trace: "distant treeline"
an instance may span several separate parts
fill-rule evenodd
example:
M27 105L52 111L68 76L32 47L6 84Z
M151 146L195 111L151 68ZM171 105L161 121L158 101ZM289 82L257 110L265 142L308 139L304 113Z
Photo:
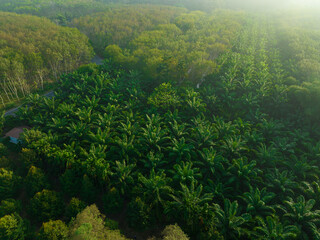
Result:
M175 82L179 84L191 83L195 86L200 83L206 75L213 73L216 69L216 59L222 53L231 48L233 40L245 22L245 14L240 12L228 11L216 11L211 15L198 11L189 12L183 8L148 6L139 5L135 6L118 8L105 12L95 14L76 19L71 22L71 26L75 27L87 35L91 41L95 50L98 54L103 55L114 63L128 69L133 69L141 71L148 84L152 84L156 85L160 82L167 81Z
M66 25L71 19L93 13L106 10L110 7L103 3L93 0L66 0L64 1L58 0L2 0L0 2L0 11L4 11L11 12L30 14L32 15L43 16L52 20L56 23L60 25Z

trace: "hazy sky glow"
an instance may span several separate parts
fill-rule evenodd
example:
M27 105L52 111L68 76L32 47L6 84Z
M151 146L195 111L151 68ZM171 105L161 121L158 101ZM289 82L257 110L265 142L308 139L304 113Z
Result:
M286 8L286 9L290 8L303 7L312 7L312 8L316 7L320 7L320 0L226 0L228 3L229 7L243 8L241 7L256 9L271 9L269 8L275 9L273 8L279 9Z
M288 0L290 1L286 0L290 3L288 4L292 3L290 4L301 6L301 5L304 6L319 6L319 0Z

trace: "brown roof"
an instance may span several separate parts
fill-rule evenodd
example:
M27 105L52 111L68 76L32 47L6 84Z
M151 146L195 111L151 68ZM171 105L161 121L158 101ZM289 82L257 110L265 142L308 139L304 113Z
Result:
M20 126L22 127L17 127L11 130L7 133L5 135L6 137L10 137L18 139L20 136L24 131L24 129L31 129L30 127L26 126Z

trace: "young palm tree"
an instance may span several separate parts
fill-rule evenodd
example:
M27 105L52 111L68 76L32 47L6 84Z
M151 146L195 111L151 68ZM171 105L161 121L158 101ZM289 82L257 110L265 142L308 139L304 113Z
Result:
M247 204L247 212L251 214L251 215L255 217L258 216L269 216L276 212L275 211L273 207L267 205L267 203L271 201L274 198L275 194L271 192L268 192L266 188L264 188L260 191L258 187L254 189L250 187L250 192L247 192L243 194L242 198Z
M91 131L89 131L88 135L90 139L91 142L103 145L107 145L110 141L110 140L113 136L112 132L110 127L107 127L102 130L102 128L98 126L96 134Z
M147 155L147 157L145 158L142 157L138 159L143 163L144 168L149 171L152 169L158 170L162 168L162 167L168 163L168 162L162 153L155 153L152 151L150 151Z
M191 158L191 152L193 148L193 145L191 144L186 143L186 141L184 137L181 137L180 140L174 139L176 138L171 139L171 143L169 147L167 148L169 152L169 156L174 158L175 160L175 162L180 163L181 161L190 160Z
M84 123L80 122L77 122L77 124L73 122L68 126L66 128L68 131L69 142L72 143L73 141L78 142L80 142L85 139L89 130L88 125Z
M222 143L221 147L224 151L225 152L225 156L229 158L233 158L242 156L245 152L249 151L248 146L247 148L246 143L244 140L243 141L241 136L231 136L227 137L221 141Z
M257 162L259 166L271 167L275 167L278 162L281 162L282 157L281 156L281 155L276 148L275 148L272 143L269 147L265 143L261 143L258 147L256 153L257 158Z
M242 234L247 230L243 228L242 229L242 225L251 218L250 214L246 213L246 214L239 215L238 202L236 201L232 202L231 203L229 199L225 199L224 202L224 206L223 210L220 206L221 205L216 205L216 208L215 213L218 220L218 228L223 236L225 240L230 240L239 239Z
M168 183L168 179L163 171L156 173L154 169L152 169L148 178L144 177L141 173L138 177L138 179L141 185L137 192L139 192L144 196L143 198L144 202L150 204L151 208L155 209L157 217L161 216L160 215L160 209L166 199L168 199L169 194L173 192L173 190L169 187Z
M145 143L145 148L149 150L149 151L152 150L161 152L162 149L168 138L167 135L167 131L166 129L162 129L160 125L161 118L156 115L152 115L150 118L147 114L147 121L146 128L142 128L142 138L141 140L144 145Z
M300 188L304 194L306 196L310 199L315 199L315 208L318 209L319 209L320 205L320 184L317 182L312 182L311 184L307 182L301 182L300 184Z
M170 195L174 201L169 203L165 211L172 219L177 220L184 220L185 225L189 227L192 233L199 229L199 225L203 224L208 224L208 222L213 221L208 214L208 211L213 213L213 208L209 204L212 200L214 194L202 193L203 189L202 185L197 185L196 181L192 181L189 186L181 184L181 190L175 193Z
M233 164L228 168L227 173L229 176L229 181L227 182L233 183L235 187L235 191L242 192L250 187L250 184L258 179L258 174L262 171L256 168L256 162L254 161L249 162L247 158L243 157L242 158L236 159L233 160Z
M198 152L201 158L201 161L197 161L197 165L201 166L202 170L205 174L204 173L205 178L212 177L214 176L217 177L224 175L226 172L226 167L228 164L228 162L224 157L217 153L217 150L216 150L212 147L208 148L205 148Z
M312 235L314 237L319 235L317 228L320 223L320 210L312 210L315 204L315 200L311 199L307 201L305 200L304 196L300 195L296 202L290 197L288 201L284 201L285 208L281 208L284 212L283 217L288 220L292 224L298 227L299 231L299 239L307 240L312 239Z
M265 221L261 218L257 218L260 226L254 228L253 235L255 239L260 240L289 240L296 239L298 231L297 227L293 225L284 225L275 217L271 216L267 216Z
M276 168L277 169L272 170L267 174L266 175L266 185L270 191L277 193L276 198L279 199L284 199L289 196L293 196L294 195L294 191L297 187L298 186L296 182L295 181L294 182L295 178L290 171L285 170L281 172Z
M56 107L57 103L56 105L55 97L51 98L43 98L43 100L42 104L45 110L46 109L49 112L47 113L53 114L55 113Z
M169 122L170 130L171 133L175 139L179 140L179 139L188 135L187 129L187 125L188 124L184 123L179 124L176 119L174 119L173 120ZM171 116L173 117L175 118L175 116Z
M287 167L292 170L293 174L299 178L299 179L307 181L311 181L318 180L320 171L318 166L315 164L317 164L317 160L309 161L306 156L302 156L299 158L295 155L291 155L290 161L286 162Z
M214 145L213 141L217 139L216 133L215 133L213 124L206 120L204 116L203 115L199 115L199 116L193 119L192 122L192 127L193 131L191 137L192 135L192 142L196 149L200 150L203 148L209 148Z
M108 182L109 177L111 174L110 165L106 160L106 154L107 146L100 145L94 146L96 145L92 144L89 151L87 152L86 150L82 148L82 152L81 153L83 161L81 163L84 168L88 174L89 175L98 180L102 185Z
M179 183L186 184L188 184L194 181L196 181L202 177L201 173L199 168L194 168L192 162L181 162L180 164L176 164L173 168L175 169L170 172L173 173L173 180Z
M134 183L133 174L133 169L134 169L136 165L134 164L130 164L128 165L124 159L122 162L116 161L114 166L113 169L112 177L113 181L112 182L122 195L126 195L128 196L130 192L130 186Z
M88 109L91 109L92 110L98 107L99 106L100 98L96 98L96 96L93 96L90 100L89 96L85 96L87 97L82 101L82 106L84 106Z
M32 107L36 108L40 106L42 102L43 98L38 94L31 94L27 96L26 99L26 104Z

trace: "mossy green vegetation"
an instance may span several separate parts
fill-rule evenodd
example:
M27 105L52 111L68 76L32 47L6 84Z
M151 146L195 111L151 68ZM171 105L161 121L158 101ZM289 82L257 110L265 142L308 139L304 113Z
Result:
M6 106L7 103L18 100L25 97L29 94L37 89L43 89L48 85L52 84L62 73L71 71L83 64L89 62L93 56L93 51L87 37L79 32L78 30L65 27L61 27L56 25L47 19L28 15L19 15L14 13L0 12L0 34L1 38L0 43L0 100L1 108Z

